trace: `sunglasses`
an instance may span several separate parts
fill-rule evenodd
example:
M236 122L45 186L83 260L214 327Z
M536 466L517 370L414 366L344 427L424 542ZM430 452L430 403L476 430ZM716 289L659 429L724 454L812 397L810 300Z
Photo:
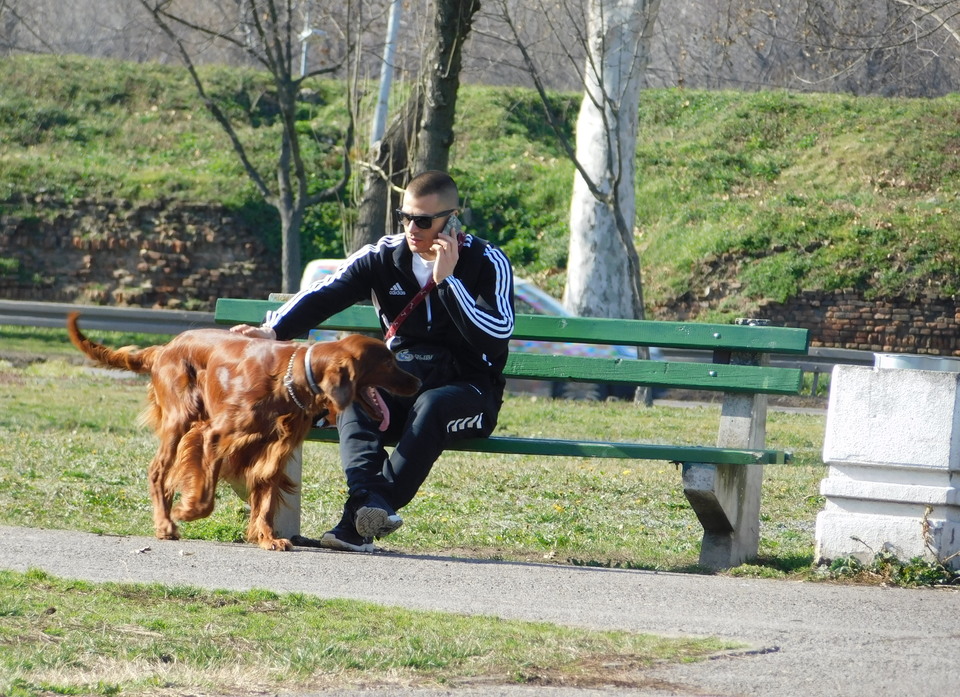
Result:
M400 209L396 209L395 212L397 221L401 226L405 226L408 221L412 221L417 228L424 229L429 229L432 225L434 220L453 213L456 209L449 209L433 215L413 215L405 212Z

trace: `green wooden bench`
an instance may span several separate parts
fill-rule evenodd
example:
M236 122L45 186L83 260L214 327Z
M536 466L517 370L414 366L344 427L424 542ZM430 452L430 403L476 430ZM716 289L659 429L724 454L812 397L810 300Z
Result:
M681 464L684 492L704 529L699 563L710 568L729 568L757 555L759 540L759 512L763 465L789 463L790 453L765 446L767 395L796 395L801 391L803 373L801 369L769 366L770 354L807 354L809 333L804 329L765 326L748 321L728 325L676 322L521 315L516 316L514 339L705 350L712 351L713 363L571 356L511 352L504 372L508 378L641 385L664 388L716 391L722 393L720 426L715 444L701 446L541 438L507 435L457 441L452 450L528 455L670 461ZM216 303L215 320L222 324L260 323L268 310L278 308L281 300L221 299ZM374 308L357 305L328 319L319 328L351 332L380 332ZM278 533L287 536L299 533L299 497L294 496L277 522ZM337 442L336 429L313 429L308 440ZM288 466L288 473L299 483L302 464L297 456Z

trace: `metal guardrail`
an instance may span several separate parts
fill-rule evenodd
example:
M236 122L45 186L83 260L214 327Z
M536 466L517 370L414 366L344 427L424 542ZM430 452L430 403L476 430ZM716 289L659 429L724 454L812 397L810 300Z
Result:
M839 364L872 366L874 362L874 353L869 351L826 347L810 347L808 354L804 356L771 355L771 364L780 367L798 368L807 372L829 372L833 366ZM662 354L666 360L695 360L701 362L710 362L711 358L710 352L669 349L661 349Z
M0 299L0 325L65 328L67 314L78 311L81 315L81 325L86 329L172 335L189 329L222 326L215 324L213 312L203 312L125 307L113 307L80 305L61 303L5 300Z

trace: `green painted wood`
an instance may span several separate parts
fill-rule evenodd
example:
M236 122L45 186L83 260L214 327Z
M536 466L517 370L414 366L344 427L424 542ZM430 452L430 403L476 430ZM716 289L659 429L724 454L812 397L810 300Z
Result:
M527 340L653 346L706 350L750 351L769 353L804 354L808 352L809 330L783 327L764 327L641 320L547 316L517 314L513 338ZM222 298L217 301L215 313L216 322L228 324L261 322L267 311L281 306L279 301ZM321 327L330 329L368 331L380 328L372 306L354 306L324 322Z
M218 298L215 308L215 321L224 324L260 324L268 311L277 309L282 303L276 301L226 298ZM320 326L327 329L350 331L377 331L381 328L373 306L358 306L350 307L330 318Z
M511 352L504 372L509 377L558 381L603 382L656 387L749 393L796 394L802 388L803 370L796 368L763 367L725 364L649 361L602 357L566 356L546 354ZM259 323L268 311L280 306L276 301L233 299L224 298L217 301L215 317L219 323ZM376 331L380 328L374 311L371 306L353 306L333 316L320 326L333 330ZM545 318L556 333L564 329L558 322L575 322L582 328L601 319L562 318L522 315L518 317L518 327L532 326ZM690 328L690 335L701 334L700 326L715 327L720 325L696 325L688 323L640 322L661 329L665 324ZM773 332L781 328L732 326L727 329L761 333ZM604 320L629 327L637 322L627 320ZM514 337L530 338L519 328ZM539 339L547 336L547 332L539 331L534 334ZM555 333L553 339L564 338Z
M738 450L725 448L620 442L608 442L573 440L552 440L548 439L495 436L487 438L467 439L453 442L447 449L452 450L506 454L649 460L694 463L746 465L755 464L787 464L792 458L790 453L774 450ZM333 443L338 442L338 433L335 428L312 429L307 440Z
M744 393L797 394L802 387L803 371L795 368L683 362L650 361L599 357L564 356L514 352L509 355L505 371L510 377L562 381L599 382Z
M651 386L746 393L797 394L801 388L803 371L794 368L602 358L511 352L504 374L512 377L550 380L642 384ZM786 328L647 321L551 317L536 315L517 315L515 339L630 345L648 345L680 348L783 353L807 353L807 331ZM628 459L715 464L783 464L791 461L791 453L775 450L738 450L712 447L529 438L500 436L457 441L448 449L505 454ZM268 311L280 307L280 301L221 298L216 303L215 319L223 324L260 323ZM346 331L376 331L380 329L373 307L356 305L328 319L321 328ZM336 429L313 429L307 439L325 442L338 442Z
M792 354L808 352L809 330L796 328L725 325L688 322L675 322L534 315L517 315L515 336L532 340L557 341L627 345L659 346L669 348L771 352Z

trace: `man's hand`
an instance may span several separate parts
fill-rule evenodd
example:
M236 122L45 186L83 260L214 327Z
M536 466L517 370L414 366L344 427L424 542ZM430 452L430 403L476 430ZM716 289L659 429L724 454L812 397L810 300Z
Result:
M434 281L438 284L453 273L459 258L459 245L457 240L454 236L444 233L440 233L437 237L431 249L436 252L436 258L433 273Z
M276 332L271 328L244 324L241 324L230 327L230 331L237 333L250 338L276 339Z

